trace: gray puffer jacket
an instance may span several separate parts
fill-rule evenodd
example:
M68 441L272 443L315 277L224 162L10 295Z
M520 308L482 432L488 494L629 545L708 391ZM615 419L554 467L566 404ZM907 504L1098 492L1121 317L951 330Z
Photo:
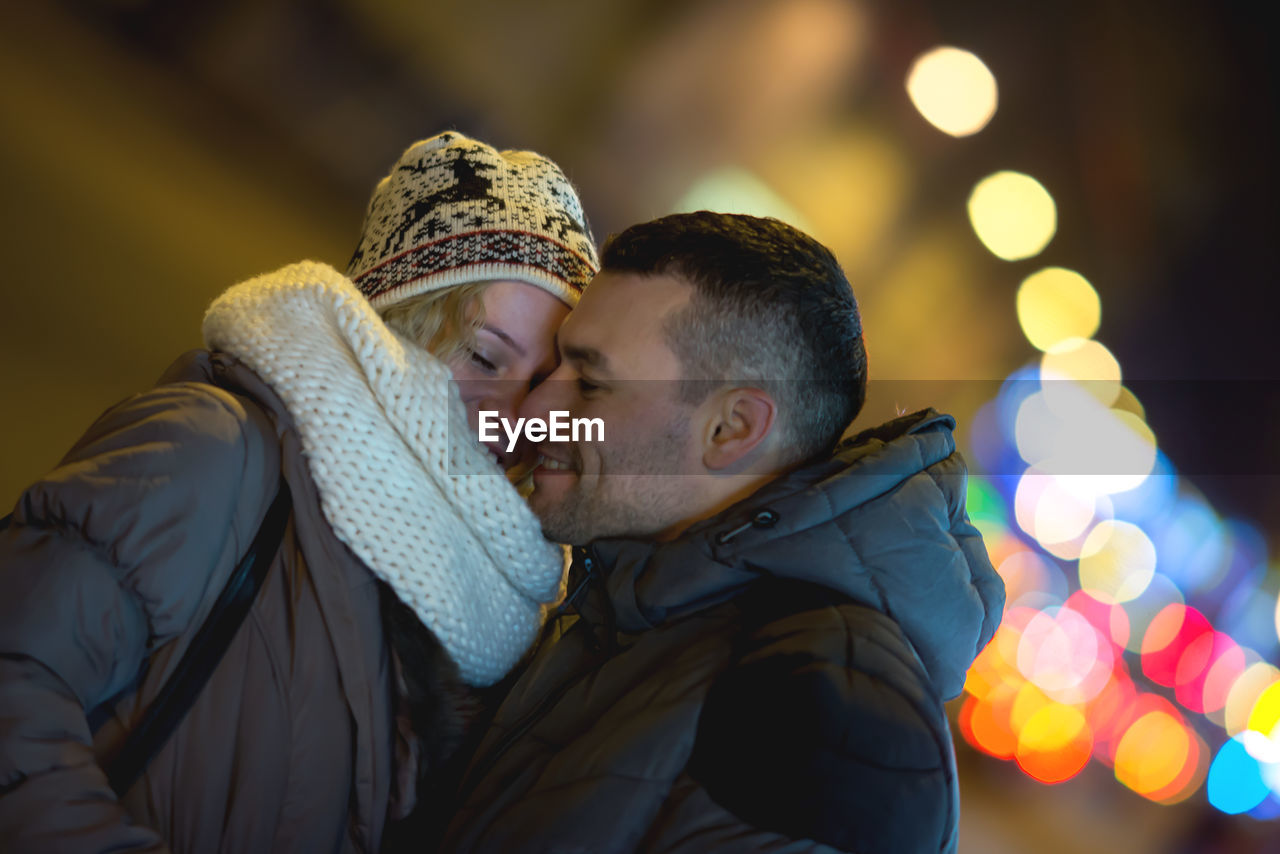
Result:
M127 400L102 415L56 469L21 495L10 527L0 535L0 847L6 854L64 852L376 852L397 797L398 747L392 668L374 576L333 534L322 514L293 423L277 397L257 376L230 357L197 351L176 363L157 387ZM109 789L99 761L112 753L169 676L262 521L282 473L292 492L293 507L283 541L251 611L183 723L121 802ZM91 734L85 712L122 693L107 723Z
M569 581L573 594L498 711L469 769L444 847L448 851L561 852L849 851L870 854L952 853L957 846L958 790L953 748L942 701L960 693L967 667L992 636L1001 618L1005 590L964 510L967 471L954 446L952 418L926 410L865 432L827 461L776 480L718 517L699 523L674 542L600 541L579 554Z

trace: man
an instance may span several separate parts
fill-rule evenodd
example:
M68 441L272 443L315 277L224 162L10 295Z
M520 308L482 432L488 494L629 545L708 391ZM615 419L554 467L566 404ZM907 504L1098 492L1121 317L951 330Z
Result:
M858 311L848 283L830 251L778 221L701 212L671 216L628 229L605 246L601 271L559 333L560 367L527 398L522 415L546 417L552 409L605 422L604 442L543 443L531 501L549 538L577 545L567 599L500 707L463 780L445 850L575 851L839 850L896 854L955 851L958 803L954 757L942 701L959 694L967 667L996 630L1004 589L964 511L965 469L952 440L953 419L928 411L900 418L834 448L865 399L865 359Z

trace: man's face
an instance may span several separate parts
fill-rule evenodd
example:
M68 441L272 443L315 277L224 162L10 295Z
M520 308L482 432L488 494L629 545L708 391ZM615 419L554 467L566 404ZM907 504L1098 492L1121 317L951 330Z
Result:
M662 537L686 518L696 503L697 476L702 470L691 427L694 407L679 400L680 363L663 338L663 318L688 303L692 288L677 277L602 272L587 289L580 303L559 329L558 344L562 362L549 379L532 391L519 411L521 416L546 418L550 410L568 410L571 418L600 418L604 425L604 441L549 442L538 445L541 463L533 472L534 490L529 500L549 539L578 545L605 536Z

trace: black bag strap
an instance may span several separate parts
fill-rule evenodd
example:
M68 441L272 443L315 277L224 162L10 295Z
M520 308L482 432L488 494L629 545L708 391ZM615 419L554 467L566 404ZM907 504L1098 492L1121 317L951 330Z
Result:
M111 786L118 796L123 796L133 784L183 720L226 651L252 605L281 542L291 507L291 492L283 479L257 533L177 666L143 716L104 768Z

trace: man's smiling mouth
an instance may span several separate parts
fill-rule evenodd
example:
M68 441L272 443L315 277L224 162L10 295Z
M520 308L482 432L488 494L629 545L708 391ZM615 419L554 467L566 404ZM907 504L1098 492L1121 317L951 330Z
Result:
M539 454L538 459L538 465L548 470L555 471L572 471L576 469L572 464L555 459Z

